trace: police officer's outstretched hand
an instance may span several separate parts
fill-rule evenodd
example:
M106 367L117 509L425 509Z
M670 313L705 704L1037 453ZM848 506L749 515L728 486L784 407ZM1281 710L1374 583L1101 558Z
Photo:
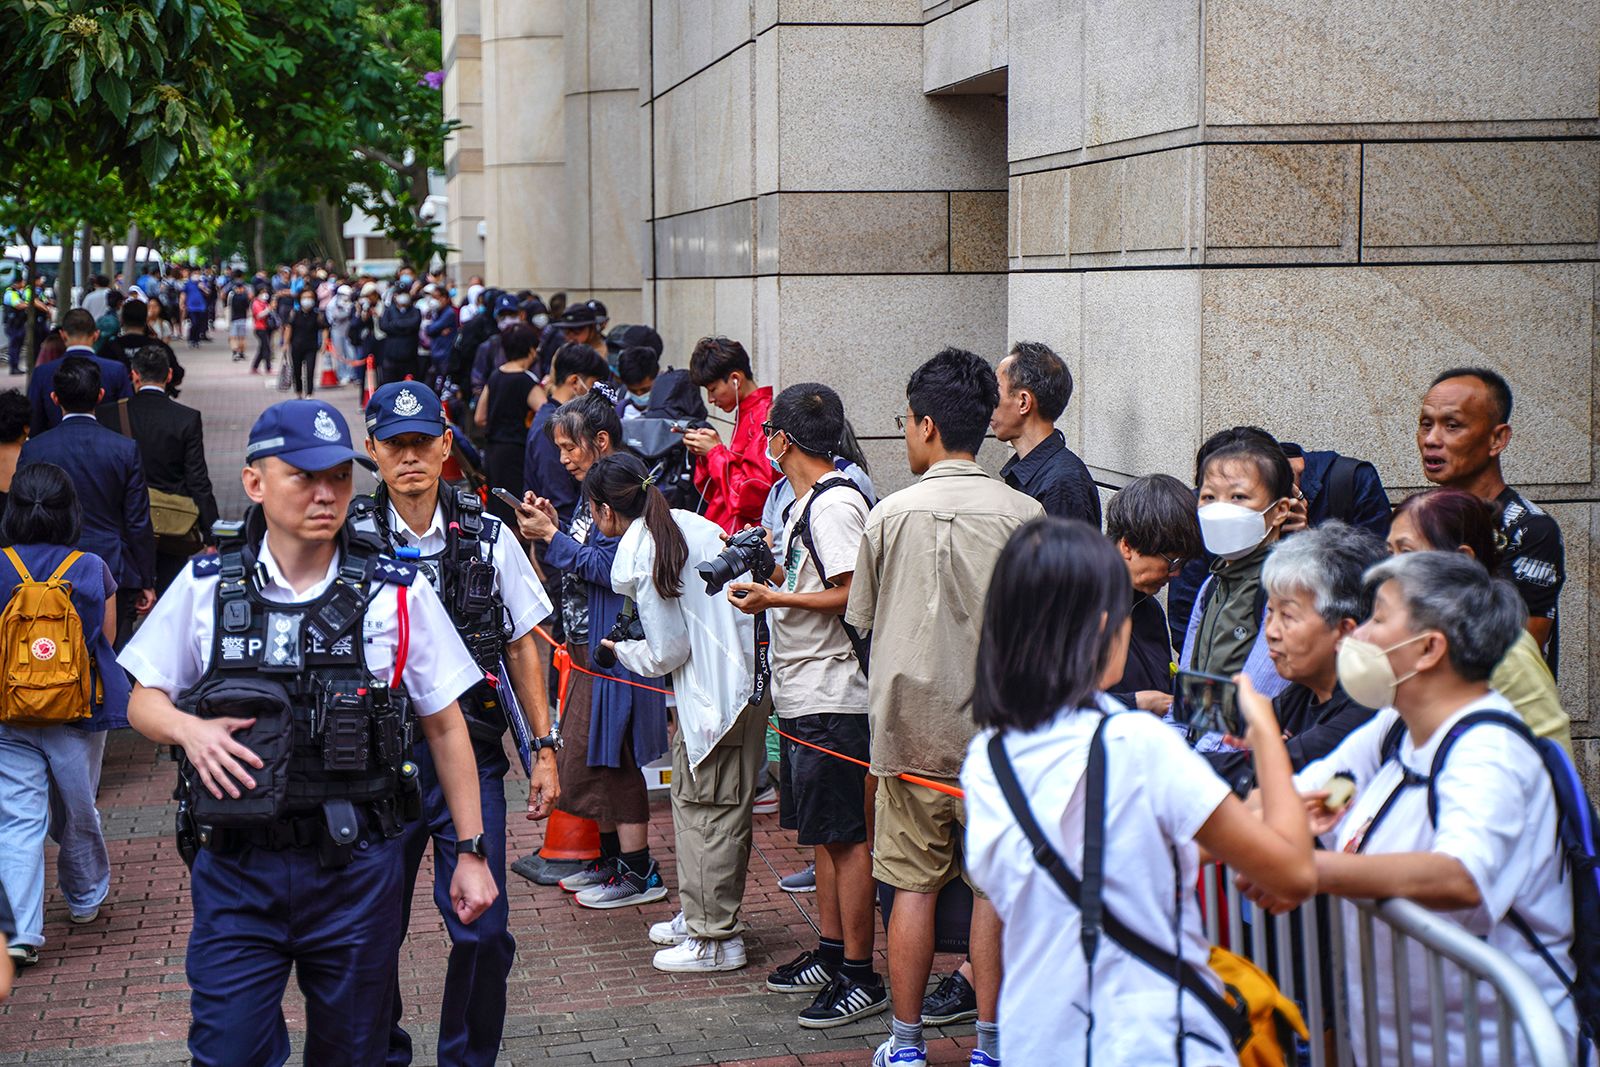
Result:
M252 726L256 720L225 717L205 719L185 714L180 742L189 761L199 774L203 784L214 797L221 799L224 793L235 799L241 795L241 790L254 788L255 780L244 767L262 768L263 762L257 755L233 737L233 732Z
M451 900L458 920L464 924L471 924L490 907L498 896L498 891L487 863L483 858L471 855L459 856L450 889Z

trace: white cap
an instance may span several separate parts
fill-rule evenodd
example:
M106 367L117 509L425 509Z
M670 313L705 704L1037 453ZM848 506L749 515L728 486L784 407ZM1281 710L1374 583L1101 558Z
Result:
M379 293L379 288L376 282L367 282L362 286L361 295L364 296L373 295Z
M351 295L353 289L347 284L342 284L337 289L337 295L346 296Z

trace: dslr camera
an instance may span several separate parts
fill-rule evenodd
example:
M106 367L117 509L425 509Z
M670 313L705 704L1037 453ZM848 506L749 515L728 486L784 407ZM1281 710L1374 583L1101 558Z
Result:
M645 633L640 619L633 611L631 605L619 613L616 623L604 639L614 642L645 639ZM595 664L608 670L614 667L617 661L614 650L596 642L592 651L592 659Z
M724 550L717 556L698 565L695 572L705 581L709 596L717 594L730 582L747 572L751 574L754 581L765 582L777 565L766 539L766 531L758 526L730 537Z

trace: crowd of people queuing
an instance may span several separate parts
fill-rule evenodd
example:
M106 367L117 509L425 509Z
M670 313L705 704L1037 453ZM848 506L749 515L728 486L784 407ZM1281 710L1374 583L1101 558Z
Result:
M1556 800L1539 754L1520 733L1572 744L1555 678L1565 553L1557 522L1504 480L1500 460L1512 442L1512 386L1493 369L1443 367L1420 397L1414 437L1428 489L1392 504L1373 464L1247 425L1220 429L1203 441L1189 481L1154 472L1103 492L1056 426L1075 397L1068 365L1044 344L1020 341L997 362L947 347L911 373L897 424L913 484L880 498L838 392L823 383L761 385L739 340L707 336L674 368L655 329L611 323L603 303L508 292L404 268L387 284L304 262L269 274L189 272L165 309L165 280L140 300L116 290L63 320L64 358L37 370L29 398L0 393L0 479L9 488L0 536L22 559L0 584L71 565L73 601L104 677L124 678L108 659L209 534L215 514L196 418L169 396L177 363L164 335L202 342L220 305L234 358L258 374L286 364L282 387L308 399L326 365L343 385L374 369L368 446L397 510L405 477L432 488L448 454L497 494L483 496L535 590L517 614L521 641L537 615L579 668L563 707L552 772L529 800L599 825L600 857L560 882L581 907L620 910L671 894L648 842L651 807L640 767L669 754L678 914L641 931L662 971L719 972L749 965L741 913L757 795L767 787L769 716L775 726L780 824L813 853L818 944L769 971L767 989L801 996L796 1025L823 1029L889 1011L891 1026L873 1065L925 1065L924 1026L976 1021L975 1065L1014 1063L1235 1063L1231 1034L1203 995L1146 965L1115 937L1093 941L1046 856L1080 873L1095 856L1095 908L1199 972L1217 990L1193 888L1203 859L1226 863L1254 902L1278 912L1320 893L1352 899L1409 897L1504 951L1533 977L1575 1048L1573 890L1556 843ZM127 689L108 685L81 723L0 729L0 828L17 847L0 856L0 878L17 916L9 954L26 965L41 947L48 782L73 816L50 830L62 845L57 871L75 923L93 921L106 896L107 867L93 802L105 729L126 724ZM950 975L931 976L940 896L959 878L972 888L967 959ZM441 1034L441 1062L490 1062L500 1034L494 1011L467 1012ZM1183 677L1232 685L1239 717L1230 729L1204 719ZM185 539L151 530L151 490L191 500L197 520ZM1376 969L1385 1063L1397 1047L1393 969ZM1458 980L1443 990L1455 1063L1468 992ZM887 976L874 969L878 887L894 890L886 916ZM1013 449L996 478L976 461L990 434ZM503 1006L508 950L481 973ZM1434 1045L1421 1008L1410 1031L1420 1061ZM498 881L504 895L504 794L498 819ZM401 547L434 536L420 512ZM1467 717L1509 727L1451 732Z

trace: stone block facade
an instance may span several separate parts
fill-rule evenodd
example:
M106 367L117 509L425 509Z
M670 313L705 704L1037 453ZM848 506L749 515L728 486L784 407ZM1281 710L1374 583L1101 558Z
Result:
M619 320L653 321L680 365L698 335L724 332L751 345L760 378L779 385L815 377L839 386L883 486L907 481L894 423L909 370L945 343L1000 358L1011 340L1044 339L1066 358L1079 384L1062 429L1107 486L1157 469L1186 477L1206 433L1239 422L1374 460L1396 497L1424 486L1412 438L1418 400L1432 374L1448 364L1481 363L1504 371L1518 394L1506 475L1560 519L1568 542L1560 682L1588 774L1599 777L1600 615L1590 549L1600 529L1597 366L1600 362L1600 7L1584 0L1533 0L1515 5L1334 0L1312 6L1259 0L478 0L482 70L471 70L464 17L446 94L464 116L474 78L481 87L485 265L496 282L601 295ZM1006 450L992 443L981 458L996 467Z

